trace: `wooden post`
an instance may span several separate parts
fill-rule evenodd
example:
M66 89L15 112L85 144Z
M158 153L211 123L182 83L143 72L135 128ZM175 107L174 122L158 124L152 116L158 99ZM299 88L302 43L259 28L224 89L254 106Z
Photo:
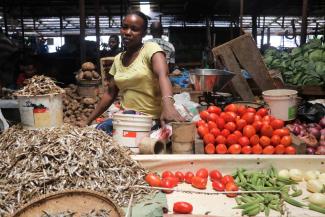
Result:
M4 24L5 30L5 34L8 38L8 26L7 23L8 25L7 20L7 14L5 5L4 4L3 11Z
M96 34L96 40L97 52L97 56L96 61L97 69L99 69L100 63L99 64L100 54L100 31L99 14L99 0L95 0L95 18Z
M24 54L25 48L25 44L24 41L25 43L24 35L25 37L24 32L24 26L23 11L23 6L24 5L20 4L20 11L21 23L22 37L22 49Z
M244 6L244 0L240 0L240 34L243 34L244 33L243 28L243 20Z
M306 43L307 33L307 24L308 26L307 20L308 4L308 0L303 0L302 15L301 33L300 42L300 46Z
M256 44L257 42L257 17L258 16L254 15L252 17L252 35L255 41Z
M81 64L85 61L86 57L85 37L85 0L79 0L80 19L80 60Z
M62 42L63 32L63 18L61 14L60 19L60 46L62 46Z

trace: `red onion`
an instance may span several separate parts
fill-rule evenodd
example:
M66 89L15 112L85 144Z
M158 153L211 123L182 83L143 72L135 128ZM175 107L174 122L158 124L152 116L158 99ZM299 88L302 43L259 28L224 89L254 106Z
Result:
M313 155L315 154L316 149L312 147L307 147L306 150L306 154Z
M315 127L315 123L310 123L307 125L310 129L311 128Z
M319 125L323 128L325 128L325 117L324 117L320 120Z
M295 127L295 125L289 124L285 126L289 129L290 132L294 132L293 131Z
M323 144L322 146L318 146L316 150L315 154L320 155L325 155L325 147Z
M295 135L299 135L301 132L301 128L299 126L295 126L293 130L292 131Z
M319 139L321 134L320 135L320 130L319 130L315 127L311 127L313 128L309 128L308 131L309 133L316 137L316 139Z
M307 135L307 131L304 129L303 128L300 132L299 136L306 136Z
M319 130L323 129L322 128L319 124L315 123L315 128L317 128Z
M320 131L321 135L321 136L325 136L325 128Z
M320 140L319 145L321 146L325 146L325 140Z

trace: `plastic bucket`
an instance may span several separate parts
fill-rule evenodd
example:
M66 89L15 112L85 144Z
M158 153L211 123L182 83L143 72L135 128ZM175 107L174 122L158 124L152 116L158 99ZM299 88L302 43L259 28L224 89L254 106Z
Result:
M268 90L263 92L263 97L265 102L269 105L271 114L272 115L277 118L287 121L292 120L296 118L297 104L297 91L288 89L274 89L272 90Z
M21 120L23 127L28 128L32 128L34 129L41 128L60 127L63 123L63 115L62 94L46 94L48 95L26 96L17 96L18 103Z
M152 116L143 115L123 114L113 114L113 139L121 145L129 147L134 153L139 153L139 145L142 139L149 136L152 126Z

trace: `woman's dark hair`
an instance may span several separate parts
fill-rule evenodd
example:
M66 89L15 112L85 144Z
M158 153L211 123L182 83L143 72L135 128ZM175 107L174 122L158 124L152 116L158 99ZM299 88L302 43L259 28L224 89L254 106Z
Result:
M139 11L135 10L131 10L133 9L129 10L127 14L126 15L126 16L131 15L136 15L142 18L144 22L144 26L143 27L144 31L147 31L148 25L148 17L143 13Z
M113 38L114 39L119 43L119 36L117 34L114 34L110 35L109 39Z

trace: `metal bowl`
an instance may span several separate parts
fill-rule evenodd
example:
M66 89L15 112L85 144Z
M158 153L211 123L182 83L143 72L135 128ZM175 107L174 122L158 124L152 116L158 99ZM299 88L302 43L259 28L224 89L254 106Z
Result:
M190 80L192 84L193 84L196 91L202 91L206 92L217 91L221 91L231 80L235 74L235 73L228 71L224 70L212 69L194 69L194 70L190 72Z

